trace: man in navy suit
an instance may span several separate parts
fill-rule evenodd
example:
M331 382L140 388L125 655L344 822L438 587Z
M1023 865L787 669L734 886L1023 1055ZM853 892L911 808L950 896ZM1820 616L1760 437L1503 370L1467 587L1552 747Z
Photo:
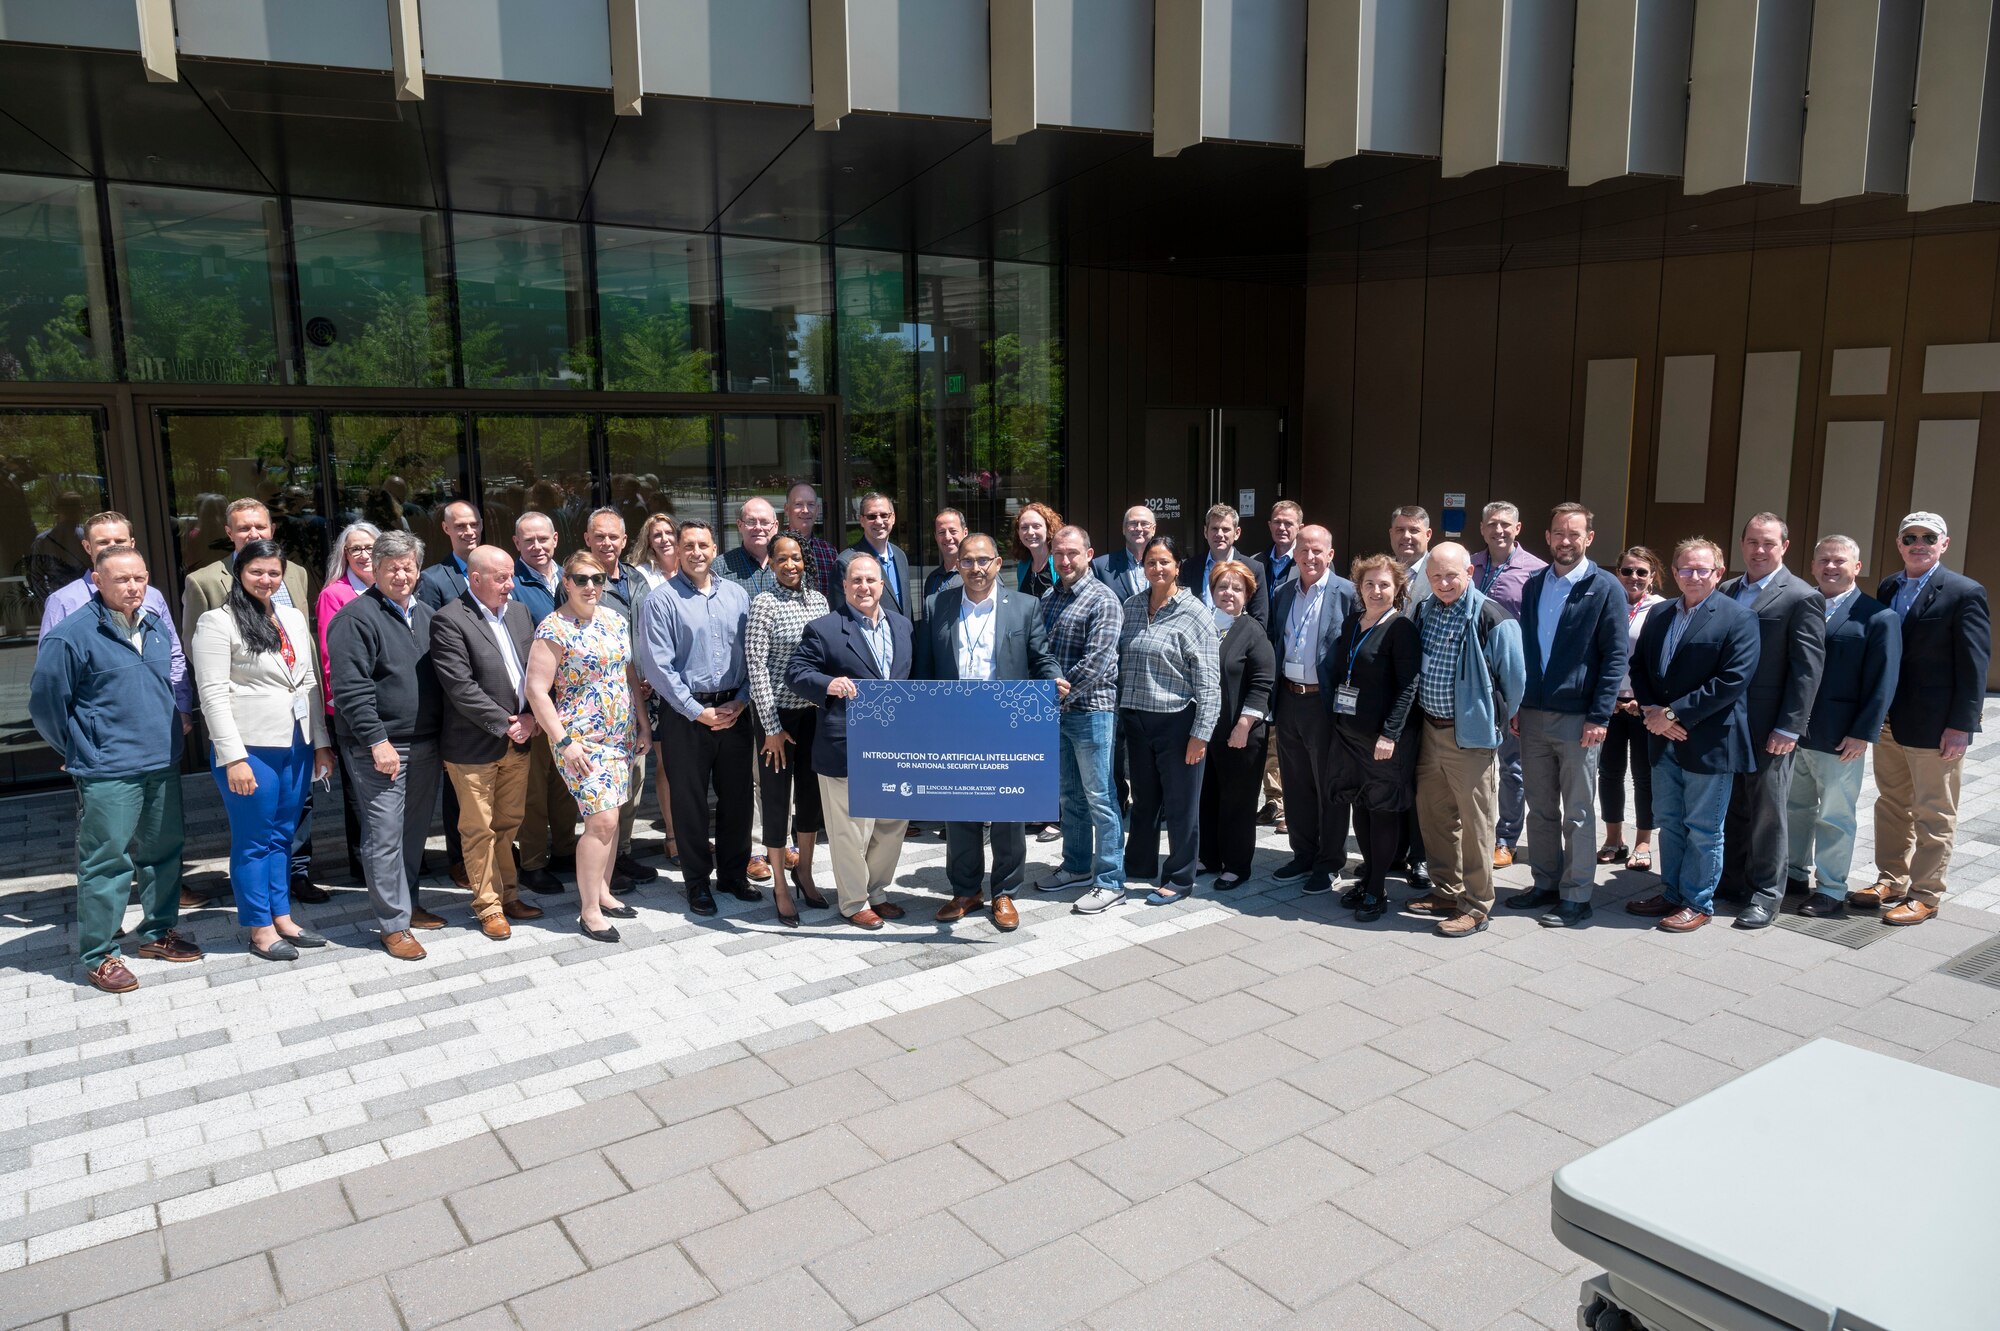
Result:
M845 559L842 608L808 623L787 670L787 687L823 708L814 739L813 762L821 792L827 839L841 914L860 929L879 930L886 919L902 918L905 909L887 900L887 889L893 880L907 825L905 820L857 818L850 814L846 704L857 695L856 678L909 679L913 664L912 626L908 618L885 607L881 566L871 554Z
M482 534L482 517L477 506L462 500L448 503L441 512L442 526L451 546L445 556L422 573L414 596L436 611L460 599L468 591L468 561ZM442 781L442 811L450 876L459 887L470 887L460 830L461 810L453 782Z
M1301 529L1295 547L1300 577L1278 591L1268 628L1276 657L1278 684L1273 706L1282 785L1291 793L1287 815L1287 834L1293 855L1273 876L1282 883L1305 881L1304 892L1330 891L1333 878L1345 866L1349 808L1334 799L1330 743L1331 695L1323 692L1327 682L1326 655L1359 603L1353 583L1331 571L1333 552L1331 532L1314 524Z
M1204 561L1198 570L1192 567L1192 556L1183 559L1180 582L1206 606L1213 608L1214 604L1209 578L1215 568L1225 562L1237 562L1253 567L1250 558L1241 554L1234 544L1241 533L1241 519L1236 509L1226 504L1215 504L1206 512L1204 523L1204 538L1209 548ZM1268 631L1270 623L1270 589L1260 580L1246 606L1246 612Z
M1299 531L1304 524L1303 509L1293 500L1282 499L1273 504L1267 523L1272 542L1270 548L1256 556L1254 565L1267 598L1272 602L1283 587L1296 582L1299 576L1296 545ZM1263 780L1264 803L1258 822L1280 825L1285 831L1284 798L1276 745L1268 745Z
M1746 698L1760 655L1757 619L1751 611L1717 592L1725 564L1721 547L1705 538L1690 538L1677 547L1670 565L1682 596L1650 614L1631 664L1631 683L1650 737L1655 817L1659 827L1660 894L1626 903L1628 913L1658 919L1660 929L1679 933L1692 932L1710 922L1723 863L1723 827L1734 775L1755 768Z
M1856 829L1856 810L1869 743L1879 735L1896 687L1902 651L1901 623L1886 605L1860 591L1855 580L1862 570L1860 546L1850 536L1824 536L1814 550L1812 571L1826 604L1824 667L1808 726L1798 747L1787 808L1787 891L1810 892L1800 909L1802 915L1827 918L1843 915Z
M1018 591L996 586L1001 560L993 538L977 533L965 538L959 548L958 570L962 585L941 590L930 603L916 641L916 677L937 680L1055 680L1062 674L1048 646L1037 599ZM986 905L984 840L987 824L973 821L946 822L947 874L953 895L935 916L940 923L953 923ZM989 824L992 855L990 912L994 925L1005 933L1020 923L1012 897L1022 881L1026 854L1025 824L1017 822Z
M846 567L860 555L868 555L876 562L883 583L880 601L883 608L910 619L919 612L920 587L912 584L910 563L907 554L890 541L897 518L893 502L887 495L872 491L862 497L859 508L862 536L838 557L835 590L830 600L837 609L844 595Z
M1125 548L1093 558L1091 565L1091 574L1109 586L1121 602L1146 588L1140 560L1146 545L1157 531L1156 517L1151 509L1142 505L1135 505L1127 510L1121 522Z
M1545 535L1552 562L1528 577L1519 603L1527 680L1522 705L1511 726L1520 739L1533 889L1507 898L1510 909L1543 909L1538 922L1547 927L1578 927L1590 917L1595 868L1598 756L1627 666L1628 625L1625 595L1615 576L1586 558L1594 536L1592 512L1580 503L1568 502L1553 508Z
M1953 848L1963 760L1973 734L1979 731L1991 645L1989 607L1983 586L1942 565L1950 538L1941 515L1919 511L1905 516L1899 526L1899 547L1904 569L1882 583L1876 596L1900 618L1903 654L1897 685L1875 753L1877 881L1871 888L1849 894L1849 905L1881 909L1884 922L1912 926L1932 918L1946 889L1945 877Z

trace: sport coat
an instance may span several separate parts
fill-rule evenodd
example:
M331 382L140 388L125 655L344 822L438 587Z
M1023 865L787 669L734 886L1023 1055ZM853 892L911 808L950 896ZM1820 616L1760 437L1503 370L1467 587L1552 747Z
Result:
M414 596L435 610L441 609L466 593L468 585L465 573L460 570L450 553L445 558L422 571Z
M1329 661L1332 646L1339 637L1348 617L1361 613L1357 589L1352 582L1329 570L1321 579L1326 588L1317 624L1317 641L1311 645L1314 674L1322 689L1322 701L1330 711L1332 706L1332 672ZM1283 689L1289 647L1289 626L1292 609L1303 589L1302 582L1295 580L1281 587L1271 604L1268 634L1273 648L1275 689Z
M1225 559L1245 564L1258 574L1258 582L1245 607L1245 612L1259 624L1268 628L1271 622L1270 590L1256 558L1233 548ZM1208 606L1213 605L1205 579L1213 553L1205 549L1188 554L1182 561L1180 571L1181 584L1199 601Z
M1946 728L1979 733L1991 647L1989 607L1984 587L1970 578L1939 565L1901 621L1902 665L1887 716L1896 743L1908 748L1938 748ZM1893 605L1895 577L1882 581L1876 598L1886 606Z
M1662 603L1649 613L1630 672L1634 696L1641 705L1671 708L1689 736L1683 741L1669 741L1648 732L1650 762L1669 755L1684 772L1707 774L1752 772L1756 763L1747 711L1748 688L1759 661L1758 617L1719 592L1709 594L1695 609L1670 663L1662 664L1662 654L1669 631L1679 611L1679 598Z
M1824 660L1825 616L1824 598L1817 588L1780 566L1749 608L1758 620L1761 654L1747 694L1748 718L1758 768L1770 757L1764 750L1765 741L1774 729L1802 737L1807 730ZM1723 583L1716 593L1734 600L1734 593L1744 582L1742 574Z
M204 566L187 575L184 584L180 631L183 643L191 641L195 626L204 613L225 606L233 575L234 552L228 556ZM310 619L315 607L311 596L309 575L301 565L286 560L283 584L295 608Z
M891 583L886 572L882 606L907 618L913 616L918 608L914 604L921 595L921 587L911 582L911 567L907 554L899 547L891 543L886 557L895 567L895 581ZM856 556L866 554L881 559L863 537L837 556L832 588L828 594L829 602L836 610L845 605L844 582L846 569ZM900 595L894 590L898 586L902 590Z
M1285 557L1282 572L1276 568L1274 552L1268 549L1253 556L1253 565L1257 570L1262 588L1266 591L1267 597L1274 597L1279 589L1286 584L1297 581L1299 575L1295 542L1292 554Z
M1118 550L1094 557L1090 566L1090 574L1111 588L1121 602L1145 587L1138 560L1122 545Z
M997 584L991 594L997 601L994 609L993 676L995 680L1055 680L1062 676L1060 666L1047 646L1046 634L1037 599ZM956 637L964 594L962 586L941 590L928 605L926 618L915 630L915 679L958 680Z
M1587 725L1607 725L1614 709L1619 686L1626 673L1629 648L1627 602L1623 589L1611 571L1594 566L1590 574L1573 585L1563 603L1547 661L1541 660L1541 606L1548 579L1557 575L1547 566L1528 577L1522 593L1520 618L1527 679L1521 707L1585 716Z
M1872 744L1877 740L1896 689L1902 657L1902 626L1890 608L1857 589L1826 623L1824 666L1809 725L1800 742L1804 747L1824 752L1833 752L1849 736Z
M431 655L433 669L446 702L439 739L441 760L466 765L483 765L499 761L510 748L506 733L515 715L523 710L499 645L478 602L467 591L438 610L431 621ZM517 653L519 667L524 677L536 628L526 607L510 599L502 609L504 624ZM525 752L526 744L512 746Z
M813 769L817 774L843 780L848 776L846 699L830 697L826 690L834 678L867 679L882 678L856 615L846 607L808 622L786 671L786 682L791 691L821 707L813 748ZM910 679L914 661L912 625L906 616L884 609L892 634L892 667L888 679Z

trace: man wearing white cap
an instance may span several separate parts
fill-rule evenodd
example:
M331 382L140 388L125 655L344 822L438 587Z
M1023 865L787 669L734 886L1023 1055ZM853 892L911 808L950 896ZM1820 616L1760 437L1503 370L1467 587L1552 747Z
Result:
M1876 750L1876 850L1878 877L1873 887L1849 893L1850 906L1881 909L1884 923L1915 926L1931 918L1947 889L1945 880L1955 832L1963 757L1979 729L1991 647L1988 603L1984 587L1941 563L1950 539L1943 517L1919 510L1901 519L1898 538L1903 571L1883 581L1876 596L1902 619L1902 661L1896 689Z

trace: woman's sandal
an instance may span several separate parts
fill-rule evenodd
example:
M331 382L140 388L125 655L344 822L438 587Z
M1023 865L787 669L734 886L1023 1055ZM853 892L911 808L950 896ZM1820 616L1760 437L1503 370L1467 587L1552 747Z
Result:
M1650 872L1652 868L1652 861L1650 847L1632 854L1625 862L1625 867L1630 870L1640 872Z
M1628 846L1619 843L1619 845L1602 847L1596 854L1596 864L1622 864L1627 861L1629 850Z

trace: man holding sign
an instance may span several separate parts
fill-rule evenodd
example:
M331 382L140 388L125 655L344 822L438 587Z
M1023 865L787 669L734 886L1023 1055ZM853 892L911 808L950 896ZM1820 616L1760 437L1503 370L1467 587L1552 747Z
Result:
M995 541L985 534L973 534L960 543L958 565L961 586L943 588L930 600L917 642L917 673L920 678L951 681L994 681L1057 680L1061 673L1049 649L1035 598L996 586L1001 565ZM940 923L954 923L984 905L985 856L982 844L983 822L946 822L947 874L954 895L935 915ZM1018 822L992 822L991 916L997 929L1011 932L1020 923L1012 897L1023 877L1026 852L1025 824Z

